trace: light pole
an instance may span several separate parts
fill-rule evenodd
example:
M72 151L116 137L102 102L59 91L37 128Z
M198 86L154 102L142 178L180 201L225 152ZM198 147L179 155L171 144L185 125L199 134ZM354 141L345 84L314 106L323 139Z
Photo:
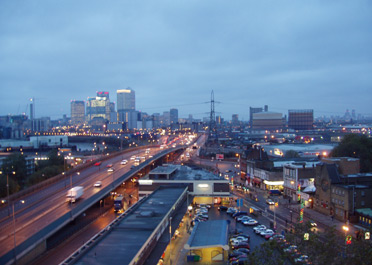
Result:
M345 225L341 228L345 231L345 243L344 248L345 254L346 256L346 249L347 241L346 239L347 235L348 230L349 232L349 227Z
M240 159L241 161L240 157L241 159L239 152L238 154L237 152L236 157L238 157L238 166L239 174L238 175L241 181L241 166L240 168L241 164L240 166Z
M9 172L6 173L7 181L7 185L6 183L7 190L7 194L8 210L8 215L10 215L10 206L9 202L10 204L9 195L10 197L9 188ZM10 172L14 175L17 173L14 171ZM3 171L0 171L1 176L3 173Z
M17 262L16 245L16 230L15 215L14 202L12 203L13 217L13 225L14 233L13 231L14 245L14 257L15 263L14 261L15 265ZM25 201L23 200L19 201L23 204ZM9 205L9 202L8 203Z
M171 252L172 254L171 247L172 232L171 225L172 217L170 217L169 220L169 234L170 238L169 241L170 239L169 244L169 256L170 264L172 264L171 257Z

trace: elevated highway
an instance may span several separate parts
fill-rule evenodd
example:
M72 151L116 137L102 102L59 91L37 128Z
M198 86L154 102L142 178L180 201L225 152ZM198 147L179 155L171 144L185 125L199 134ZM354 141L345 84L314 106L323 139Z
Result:
M56 232L103 198L107 196L110 192L137 173L170 153L182 150L186 148L185 146L180 146L163 150L159 148L152 148L147 160L138 166L134 166L130 158L132 156L145 156L145 149L132 150L112 157L102 162L100 166L90 166L78 171L73 172L68 178L62 178L41 188L36 191L26 195L17 197L17 202L21 199L25 201L25 204L18 203L11 204L15 210L14 215L12 210L9 214L7 206L0 209L0 243L2 247L0 249L0 264L10 264L14 263L25 264L44 251L46 247L46 239ZM74 204L70 204L66 202L66 194L68 189L72 186L84 186L84 196ZM114 172L107 172L106 166L113 163ZM102 181L102 187L93 187L93 184L98 180ZM121 159L125 159L130 162L126 165L120 165Z

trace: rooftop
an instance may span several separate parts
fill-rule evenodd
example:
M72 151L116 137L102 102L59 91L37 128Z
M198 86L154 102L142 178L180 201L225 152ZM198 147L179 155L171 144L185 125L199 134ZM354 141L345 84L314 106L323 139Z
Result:
M150 174L168 174L168 175L174 172L176 173L170 178L173 180L226 180L221 176L217 175L205 170L201 169L193 169L187 166L176 165L172 165L170 164L165 167L158 167L151 171ZM148 178L148 176L146 176L144 179Z
M154 231L172 208L179 198L185 192L185 187L162 187L155 191L145 199L121 220L116 224L112 225L109 232L82 256L75 264L129 264L145 244Z

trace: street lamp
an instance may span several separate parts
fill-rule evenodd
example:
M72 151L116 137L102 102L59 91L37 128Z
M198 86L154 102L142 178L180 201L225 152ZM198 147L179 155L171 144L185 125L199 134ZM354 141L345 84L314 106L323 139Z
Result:
M17 260L16 247L16 229L15 216L14 201L12 204L13 220L13 225L14 233L13 231L14 245L14 257L15 263L14 261L15 265ZM22 200L19 202L23 204L26 202L23 200ZM9 202L8 203L9 205Z
M7 189L7 193L8 209L8 215L10 215L10 208L9 201L10 203L9 196L10 196L9 189L9 172L6 173L7 180L7 184L6 185ZM10 172L11 174L15 175L16 173L17 172L14 171ZM3 173L3 171L0 171L1 176Z
M238 157L238 164L239 176L241 179L241 168L240 164L241 160L240 158L241 158L239 153L236 153L236 157Z
M170 239L169 244L169 256L170 264L172 264L171 257L171 252L172 254L171 247L172 232L171 225L172 217L169 217L169 234L170 238L169 241Z

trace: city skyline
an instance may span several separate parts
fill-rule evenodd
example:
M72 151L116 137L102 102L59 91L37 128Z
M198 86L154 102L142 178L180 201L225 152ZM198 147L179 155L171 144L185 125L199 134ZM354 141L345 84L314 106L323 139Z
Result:
M116 91L129 87L136 91L136 109L150 114L163 112L176 107L181 118L192 114L194 118L208 117L210 94L214 89L216 103L216 114L230 121L233 114L239 114L239 120L249 121L249 107L262 107L267 104L270 110L288 115L288 109L314 109L314 117L335 115L342 116L347 109L355 109L358 114L370 116L369 100L372 96L371 82L372 58L371 8L372 4L366 1L357 3L342 1L336 3L320 1L305 3L282 2L250 3L240 1L229 3L210 1L203 2L191 1L176 4L163 1L136 3L126 2L103 6L94 1L87 5L70 1L53 5L43 0L42 4L5 2L0 3L0 18L3 22L0 27L0 57L3 63L0 72L1 87L7 96L0 106L0 115L29 113L29 98L35 98L35 117L49 116L56 120L64 114L70 116L70 100L84 100L95 95L96 91L108 91L111 95L111 100L116 102Z

